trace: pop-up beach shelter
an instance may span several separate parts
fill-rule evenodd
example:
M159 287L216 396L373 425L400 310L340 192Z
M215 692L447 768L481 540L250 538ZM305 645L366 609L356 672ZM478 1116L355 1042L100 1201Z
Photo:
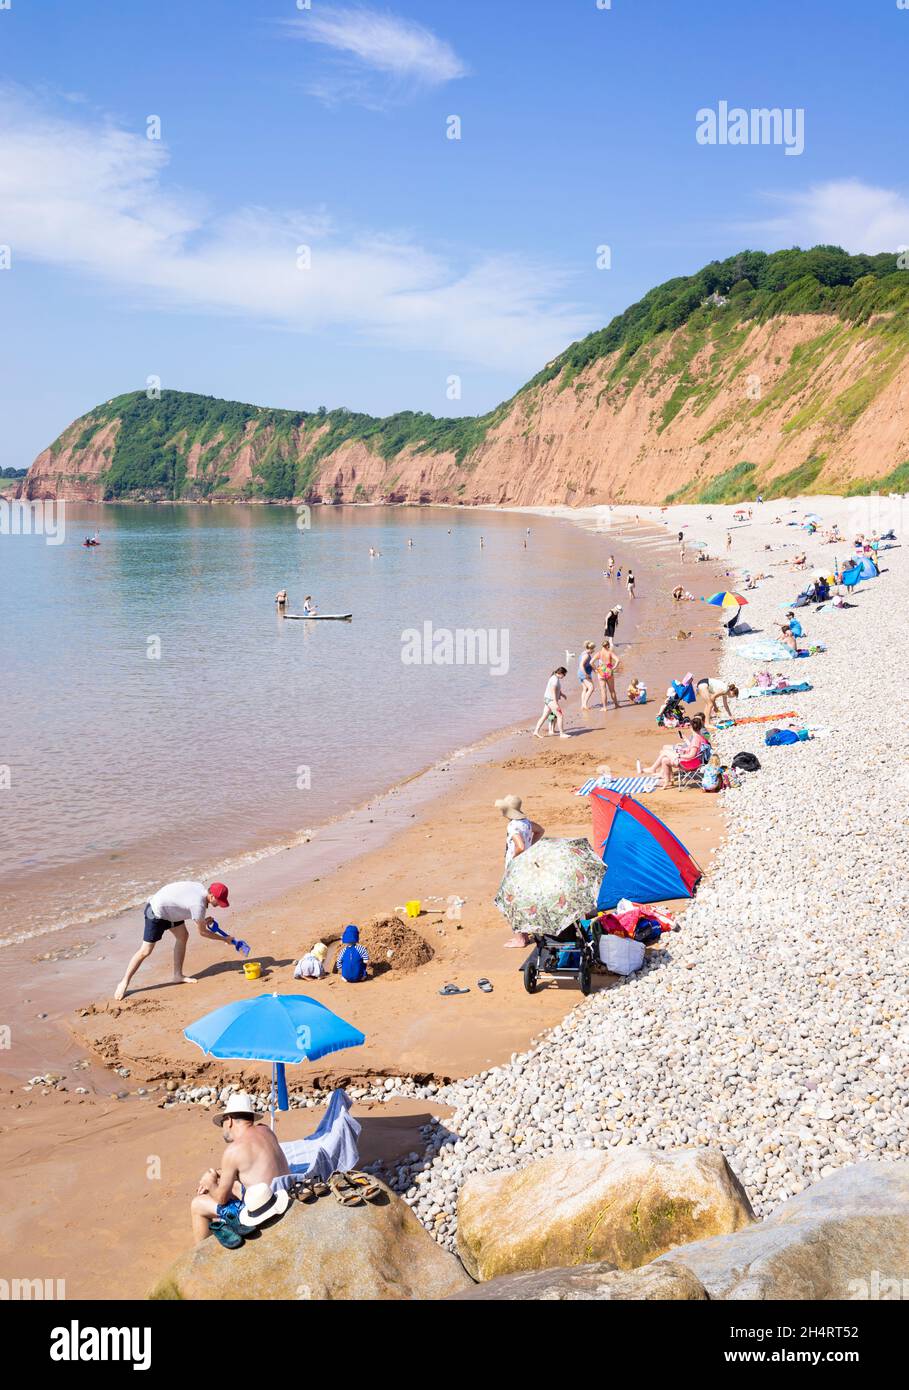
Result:
M594 851L604 859L607 866L597 900L598 910L612 909L622 897L637 903L652 903L693 896L703 872L686 848L661 820L633 798L607 789L594 789L591 795Z

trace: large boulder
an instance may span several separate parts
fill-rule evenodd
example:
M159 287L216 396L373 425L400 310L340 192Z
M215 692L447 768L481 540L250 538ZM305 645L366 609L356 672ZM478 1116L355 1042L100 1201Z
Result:
M235 1252L223 1249L213 1237L180 1258L149 1294L152 1299L221 1300L399 1300L442 1299L472 1284L457 1259L437 1245L404 1202L384 1187L382 1202L345 1207L329 1196L308 1204L292 1203L283 1217Z
M606 1301L610 1300L665 1301L704 1301L708 1296L699 1281L684 1266L661 1262L630 1271L617 1270L607 1261L570 1268L507 1275L476 1285L451 1297L458 1300L503 1301Z
M720 1153L704 1149L666 1152L629 1148L615 1152L592 1150L560 1153L518 1169L471 1176L461 1190L458 1209L458 1249L465 1267L474 1278L485 1281L506 1274L608 1261L621 1269L637 1268L680 1243L739 1230L755 1221L746 1193Z
M700 1241L673 1249L664 1259L687 1266L703 1284L711 1299L750 1300L847 1300L900 1297L900 1289L909 1287L909 1162L865 1163L843 1169L786 1201L762 1223L733 1235Z

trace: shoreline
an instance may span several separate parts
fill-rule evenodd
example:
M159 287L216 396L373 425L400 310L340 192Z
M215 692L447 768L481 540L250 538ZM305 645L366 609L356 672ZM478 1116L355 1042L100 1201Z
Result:
M485 732L475 740L434 760L344 811L295 834L293 838L243 852L206 868L208 876L230 882L236 901L242 902L244 920L249 912L262 912L291 890L321 879L390 843L441 791L464 785L474 771L508 755L536 718L536 705L523 720ZM66 1038L56 1049L47 1037L39 1046L34 1043L35 1023L46 1021L30 1011L36 995L42 994L42 1012L58 1022L75 1006L102 1003L93 990L94 965L106 964L113 952L129 953L129 942L134 938L136 914L148 896L142 893L113 909L101 908L36 931L23 931L0 940L0 958L25 984L8 1012L22 1039L22 1058L14 1070L18 1076L66 1066L72 1050ZM653 642L636 627L631 638L618 646L646 651ZM612 528L617 542L640 548L644 537L629 535L621 524ZM653 544L668 544L655 525L643 526ZM565 684L575 701L573 671ZM620 686L632 674L626 669L620 677ZM556 519L574 522L568 513ZM653 579L661 575L655 565ZM94 954L97 945L105 954Z
M203 1102L167 1104L167 1085L266 1084L265 1067L213 1062L181 1036L187 1021L234 998L244 989L267 990L291 984L290 963L315 940L349 920L364 921L418 896L431 909L410 925L433 947L434 959L399 978L393 970L354 992L336 978L309 984L311 991L367 1034L366 1046L288 1071L291 1094L345 1082L361 1089L387 1076L389 1099L356 1102L378 1135L397 1106L408 1105L422 1127L448 1115L448 1091L416 1092L394 1078L417 1077L429 1088L453 1077L455 1085L488 1073L550 1033L579 1009L581 996L571 981L527 996L519 970L524 953L502 949L509 932L491 901L501 873L502 822L491 803L506 792L516 792L551 835L590 835L589 803L572 792L605 761L618 772L633 771L636 756L651 758L661 737L653 722L658 702L580 717L575 683L569 681L568 740L531 740L527 729L489 740L482 752L412 779L403 790L366 809L364 829L381 840L364 846L359 823L350 822L349 844L314 842L266 861L283 875L237 923L263 965L263 980L247 987L234 958L193 939L187 961L200 978L194 986L166 987L167 959L159 950L136 980L141 990L118 1006L98 997L101 974L113 983L136 940L136 913L126 914L113 940L79 958L30 967L38 985L16 995L15 1049L4 1061L9 1087L0 1094L0 1160L8 1173L42 1183L42 1206L23 1211L35 1233L19 1241L47 1269L65 1259L69 1269L91 1269L90 1296L138 1296L146 1287L135 1270L162 1269L187 1243L185 1199L196 1173L186 1168L212 1152L209 1106ZM85 1195L101 1185L114 1146L132 1253L115 1280L98 1267L99 1252L117 1266L110 1244L82 1231L72 1200L71 1178ZM689 846L709 878L711 857L726 832L717 801L667 791L646 799ZM679 645L664 632L635 640L651 690L657 697L670 676L716 658L712 618L698 606L697 638ZM143 1167L126 1165L131 1148L172 1155L168 1193L154 1196L157 1230L132 1219L148 1194ZM385 1160L426 1147L417 1127L386 1143ZM31 1074L63 1073L63 1095L55 1085L23 1089L22 1069ZM307 1132L307 1113L295 1110L281 1122L287 1134ZM460 920L451 921L440 906L454 893L466 899ZM324 872L313 861L302 878L292 856L325 853ZM595 997L622 995L614 977L598 977ZM438 990L450 980L471 991L458 999L439 998ZM63 1142L70 1156L65 1179L50 1161ZM654 581L668 588L672 571L654 566ZM494 991L484 995L475 982L485 975ZM263 873L261 862L248 868L249 880ZM620 673L620 692L633 670ZM47 1062L53 1046L61 1062ZM364 1144L364 1163L375 1150Z
M529 700L517 717L497 709L490 718L478 718L476 726L454 749L440 738L436 752L425 750L425 760L399 776L386 769L366 796L356 799L341 809L330 811L326 808L308 823L294 810L295 828L289 832L270 827L267 833L244 835L241 844L234 844L227 853L172 862L171 878L207 877L224 881L241 876L245 878L250 867L304 849L319 837L332 836L339 827L445 765L477 755L490 742L510 737L527 720L536 719L537 704ZM106 925L142 905L159 880L148 880L148 844L142 839L108 857L128 863L130 851L137 852L144 867L130 876L119 875L119 884L105 884L103 895L84 909L61 907L59 886L62 874L78 883L102 867L103 854L64 861L52 866L53 886L46 918L36 924L34 914L23 916L8 934L0 935L0 961L6 951L48 938L48 949L52 951L73 932L105 931ZM30 881L17 865L11 890L15 898L29 894ZM617 542L640 545L641 537L614 528ZM655 528L652 537L658 545L664 542ZM632 644L640 646L642 638L636 631ZM569 514L550 519L573 522ZM603 593L604 604L616 594ZM446 504L425 504L451 510ZM174 859L172 846L167 857ZM374 504L349 504L358 507Z

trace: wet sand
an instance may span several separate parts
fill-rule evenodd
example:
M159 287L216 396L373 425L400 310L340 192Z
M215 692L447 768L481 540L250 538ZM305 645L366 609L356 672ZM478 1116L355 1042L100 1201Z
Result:
M413 924L435 952L432 961L404 975L391 970L355 988L336 977L298 985L365 1031L366 1046L288 1071L291 1090L387 1076L445 1079L472 1074L502 1062L564 1016L581 998L573 983L557 982L530 997L518 972L525 953L503 946L510 936L492 901L501 878L505 823L491 803L509 791L522 795L526 812L558 837L589 834L589 804L573 791L604 763L618 776L653 758L666 736L654 725L657 704L581 714L573 672L566 682L568 740L533 740L528 732L492 741L468 758L442 765L324 833L231 883L232 898L245 907L223 917L225 927L249 940L264 969L261 981L246 982L238 956L191 936L186 964L199 978L194 985L169 985L170 953L163 942L133 982L136 988L120 1006L108 998L140 935L141 913L52 945L65 954L77 942L93 944L72 959L38 962L22 959L11 1051L3 1058L11 1088L0 1097L0 1189L12 1192L27 1172L40 1196L36 1232L20 1232L18 1259L45 1278L56 1270L86 1296L137 1296L187 1241L186 1204L200 1170L211 1160L213 1135L207 1114L189 1106L158 1110L165 1082L193 1078L212 1084L238 1079L263 1087L267 1067L214 1062L181 1036L186 1024L243 993L293 989L292 964L321 935L336 936L344 924L394 912L415 897L429 908ZM616 685L621 695L631 675L645 675L651 694L661 697L671 677L712 670L719 658L715 614L698 603L668 608L660 633L642 634ZM646 803L685 842L706 871L723 832L717 802L695 791L649 795ZM392 1101L381 1107L382 1142L400 1152L417 1146L414 1131L431 1113L444 1114L437 1103ZM24 1078L53 1069L66 1075L67 1093L22 1092ZM84 1202L103 1201L109 1214L86 1230L71 1197L77 1186ZM309 1111L282 1118L280 1133L289 1138L315 1127ZM149 1181L143 1158L164 1153L169 1180ZM470 989L468 994L443 999L437 991L448 981ZM415 1118L397 1134L388 1104ZM455 894L465 900L459 921L449 915L446 904ZM658 577L667 592L677 580L671 561ZM683 625L694 635L682 643L665 634ZM7 1223L0 1244L7 1251L16 1230ZM70 1070L80 1056L96 1063L86 1071ZM490 995L476 988L484 975L494 986ZM110 1071L116 1065L130 1068L128 1081ZM134 1096L140 1084L154 1089L148 1099ZM110 1092L124 1089L130 1098L115 1102ZM603 976L595 987L608 990L612 977Z

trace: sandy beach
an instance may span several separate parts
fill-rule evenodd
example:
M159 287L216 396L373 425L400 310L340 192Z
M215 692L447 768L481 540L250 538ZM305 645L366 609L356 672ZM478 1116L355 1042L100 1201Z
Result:
M590 835L589 803L574 790L604 764L620 775L651 759L662 739L653 722L658 703L581 715L574 679L568 679L567 740L533 740L528 726L487 741L470 756L446 762L339 823L311 845L252 868L230 888L245 910L231 925L253 943L264 972L255 984L245 981L237 958L196 939L190 942L188 963L198 976L197 985L170 986L169 956L160 949L136 980L137 990L118 1006L109 997L137 937L139 913L54 940L51 960L17 946L19 970L29 983L12 1006L15 1038L0 1099L0 1152L6 1185L40 1169L39 1197L21 1215L30 1228L26 1264L44 1276L51 1262L74 1296L141 1297L152 1275L176 1256L188 1241L187 1202L197 1175L214 1153L209 1106L219 1087L234 1081L258 1090L267 1085L267 1068L213 1062L181 1036L186 1023L245 992L291 989L293 963L316 939L336 939L345 921L367 922L400 911L409 899L421 898L424 911L410 927L433 957L413 970L389 968L362 989L351 990L336 976L307 987L367 1034L367 1044L289 1075L291 1089L303 1094L341 1084L351 1088L365 1126L362 1162L380 1161L396 1185L409 1186L412 1161L400 1169L401 1156L424 1153L419 1127L449 1115L444 1086L503 1065L567 1016L581 998L575 985L564 981L529 997L518 970L525 953L503 949L509 931L491 902L502 874L503 822L491 803L509 791L521 795L528 812L555 836ZM673 676L713 669L720 655L715 612L690 602L676 625L693 633L682 643L674 629L641 637L618 681L621 694L632 674L643 674L659 696ZM718 801L671 791L647 798L708 872L723 832ZM131 1214L87 1238L73 1209L72 1193L105 1189L111 1144L118 1154L116 1206ZM633 523L621 533L624 551L656 541L666 569L650 566L643 547L638 572L671 587L678 567L653 524L637 532ZM293 1111L282 1122L286 1138L310 1132L310 1112ZM215 1090L192 1104L173 1103L167 1085ZM149 1182L145 1160L149 1152L163 1156L167 1181ZM714 580L714 566L689 564L690 582ZM470 989L466 995L443 999L437 991L449 981ZM611 997L618 978L602 976L595 989ZM29 1087L30 1078L50 1073L60 1080ZM16 1231L7 1229L0 1246L16 1246ZM494 985L491 995L476 988L484 976Z

